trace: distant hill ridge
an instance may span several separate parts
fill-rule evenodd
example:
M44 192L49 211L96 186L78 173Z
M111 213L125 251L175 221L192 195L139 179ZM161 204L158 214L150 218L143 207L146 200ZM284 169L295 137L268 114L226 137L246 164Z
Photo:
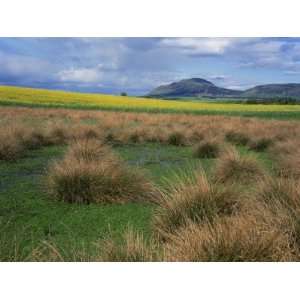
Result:
M269 84L256 86L252 88L243 91L219 87L207 80L200 78L190 78L171 83L172 84L162 85L151 91L147 96L150 97L162 98L193 97L220 97L247 98L259 98L263 99L270 98L283 97L287 98L288 97L298 99L300 100L300 84L295 83L281 84Z

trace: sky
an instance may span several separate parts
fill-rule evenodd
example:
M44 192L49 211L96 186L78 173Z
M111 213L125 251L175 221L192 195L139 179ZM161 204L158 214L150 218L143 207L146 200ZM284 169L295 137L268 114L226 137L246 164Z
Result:
M277 83L300 83L300 38L167 38L0 38L0 85L12 85L65 90L117 94L124 92L130 95L144 95L157 86L188 78L197 77L206 79L221 87L244 90L260 84Z

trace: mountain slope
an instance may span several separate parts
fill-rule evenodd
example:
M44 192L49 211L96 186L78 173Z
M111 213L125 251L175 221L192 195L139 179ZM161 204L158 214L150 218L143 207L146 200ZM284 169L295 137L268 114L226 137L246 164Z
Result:
M172 83L167 85L163 85L158 87L153 90L147 95L148 97L165 98L196 97L221 97L244 98L254 98L258 99L279 98L289 98L300 99L300 84L295 83L281 84L273 84L261 85L242 91L235 90L223 88L219 87L208 81L200 78L191 78Z
M147 96L152 97L188 97L209 96L217 97L228 96L236 96L240 94L240 91L237 91L218 87L212 83L206 80L199 78L190 78L192 79L187 79L172 83L167 85L163 85L158 87L150 92Z
M292 84L272 84L262 85L256 86L243 92L242 95L244 97L251 97L251 98L255 97L259 98L278 97L285 97L300 98L300 84L290 83Z

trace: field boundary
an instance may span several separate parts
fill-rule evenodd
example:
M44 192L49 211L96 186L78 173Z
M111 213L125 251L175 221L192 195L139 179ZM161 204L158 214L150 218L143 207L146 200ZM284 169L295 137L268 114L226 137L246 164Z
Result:
M27 103L15 101L7 100L0 100L0 107L17 107L40 108L63 109L83 110L100 111L132 112L139 113L164 114L174 114L201 115L220 115L234 117L243 117L258 118L280 120L300 120L300 111L281 111L283 112L275 111L256 111L258 112L250 111L230 111L208 110L187 110L179 111L175 109L161 108L154 108L120 107L114 106L116 107L101 106L101 104L97 105L81 104L41 104Z

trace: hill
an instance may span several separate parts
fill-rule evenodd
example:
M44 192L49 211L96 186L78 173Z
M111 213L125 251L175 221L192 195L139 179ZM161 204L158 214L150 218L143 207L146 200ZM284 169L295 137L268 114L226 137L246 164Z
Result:
M152 97L201 97L205 96L210 97L223 97L238 96L241 92L234 90L218 87L211 82L204 79L198 78L192 78L190 79L186 79L166 85L159 86L150 92L147 96Z
M147 95L148 97L165 98L196 97L205 97L244 98L268 99L281 98L292 98L300 100L300 84L295 83L281 84L273 84L261 85L242 91L218 87L211 82L200 78L193 78L189 79L186 79L166 85L159 86L153 90Z
M278 97L278 98L282 97L284 98L288 97L300 99L300 84L292 83L290 84L272 84L262 85L256 86L243 92L242 95L243 97L260 98L274 98Z

